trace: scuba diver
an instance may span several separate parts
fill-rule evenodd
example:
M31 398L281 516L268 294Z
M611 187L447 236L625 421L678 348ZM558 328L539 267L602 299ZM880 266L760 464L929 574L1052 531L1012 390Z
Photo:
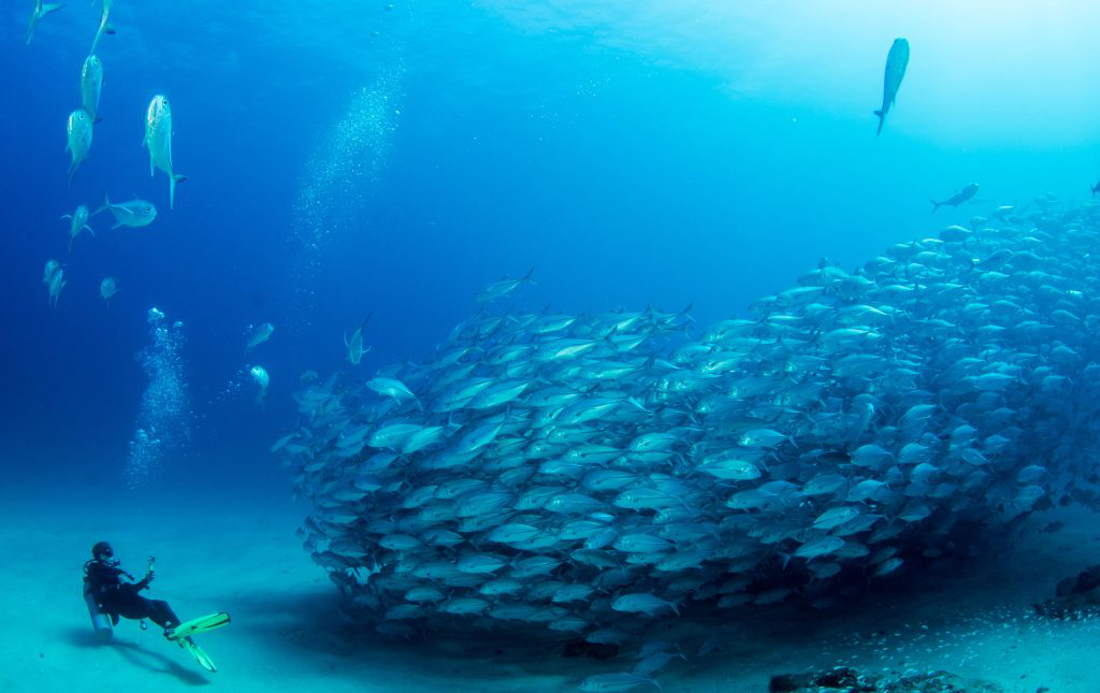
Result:
M220 612L182 623L166 601L149 599L140 594L154 579L154 557L150 556L145 576L139 580L121 568L112 546L108 542L100 541L92 547L92 559L84 563L84 596L97 634L104 638L112 636L112 626L118 624L120 617L140 620L142 629L146 629L145 618L162 627L165 637L190 653L205 668L212 672L216 670L212 661L193 641L190 636L219 628L231 622L228 613Z
M136 582L134 576L119 567L120 561L114 555L113 547L107 542L99 542L92 547L93 559L84 564L85 582L88 590L104 613L110 615L113 624L117 625L120 616L130 619L149 619L163 628L166 638L174 627L180 625L180 620L166 601L149 599L140 595L141 591L147 588L154 578L153 557L150 557L146 575Z

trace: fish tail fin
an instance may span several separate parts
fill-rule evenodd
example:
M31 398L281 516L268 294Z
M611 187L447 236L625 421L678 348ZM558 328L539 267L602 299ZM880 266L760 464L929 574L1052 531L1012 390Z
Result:
M71 164L68 171L68 181L70 186L71 186L76 173L79 166L78 162L74 160Z
M174 209L174 202L176 187L178 183L188 180L186 176L181 174L172 174L170 177L170 209Z
M939 210L938 209L943 203L938 202L933 199L930 198L929 200L932 205L932 213L934 213Z
M105 210L109 208L110 204L108 195L105 189L104 191L100 207L93 212L91 216L94 216Z
M686 318L690 322L695 322L695 319L689 314L693 308L693 303L689 303L677 316Z
M522 278L521 281L532 284L536 283L532 278L534 267L532 266L528 271Z
M648 412L651 410L646 409L643 403L639 401L636 397L632 396L627 397L625 401L638 409L643 412Z
M879 120L876 135L880 135L884 124L885 114L883 110L874 110L874 115L878 117Z

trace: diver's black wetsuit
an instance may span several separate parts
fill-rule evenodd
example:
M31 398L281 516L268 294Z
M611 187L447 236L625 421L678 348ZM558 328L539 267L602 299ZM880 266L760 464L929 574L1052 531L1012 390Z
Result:
M139 592L147 587L152 578L151 574L136 583L122 581L123 576L133 579L128 573L120 568L98 560L90 560L84 566L85 575L90 591L103 611L111 616L112 622L117 625L120 616L130 619L149 619L163 628L174 628L181 622L166 601L149 599L141 596Z

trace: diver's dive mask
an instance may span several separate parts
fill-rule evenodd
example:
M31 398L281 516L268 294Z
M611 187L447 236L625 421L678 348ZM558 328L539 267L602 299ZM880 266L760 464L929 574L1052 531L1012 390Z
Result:
M111 566L118 566L121 560L115 557L113 549L109 544L99 550L98 555L99 560L105 564Z

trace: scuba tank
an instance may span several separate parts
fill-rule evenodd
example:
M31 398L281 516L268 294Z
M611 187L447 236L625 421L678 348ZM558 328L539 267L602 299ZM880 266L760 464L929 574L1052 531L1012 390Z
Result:
M84 567L85 575L83 582L83 595L89 614L96 637L101 641L110 640L113 636L113 626L110 616L101 609L92 590L87 575L87 562Z

